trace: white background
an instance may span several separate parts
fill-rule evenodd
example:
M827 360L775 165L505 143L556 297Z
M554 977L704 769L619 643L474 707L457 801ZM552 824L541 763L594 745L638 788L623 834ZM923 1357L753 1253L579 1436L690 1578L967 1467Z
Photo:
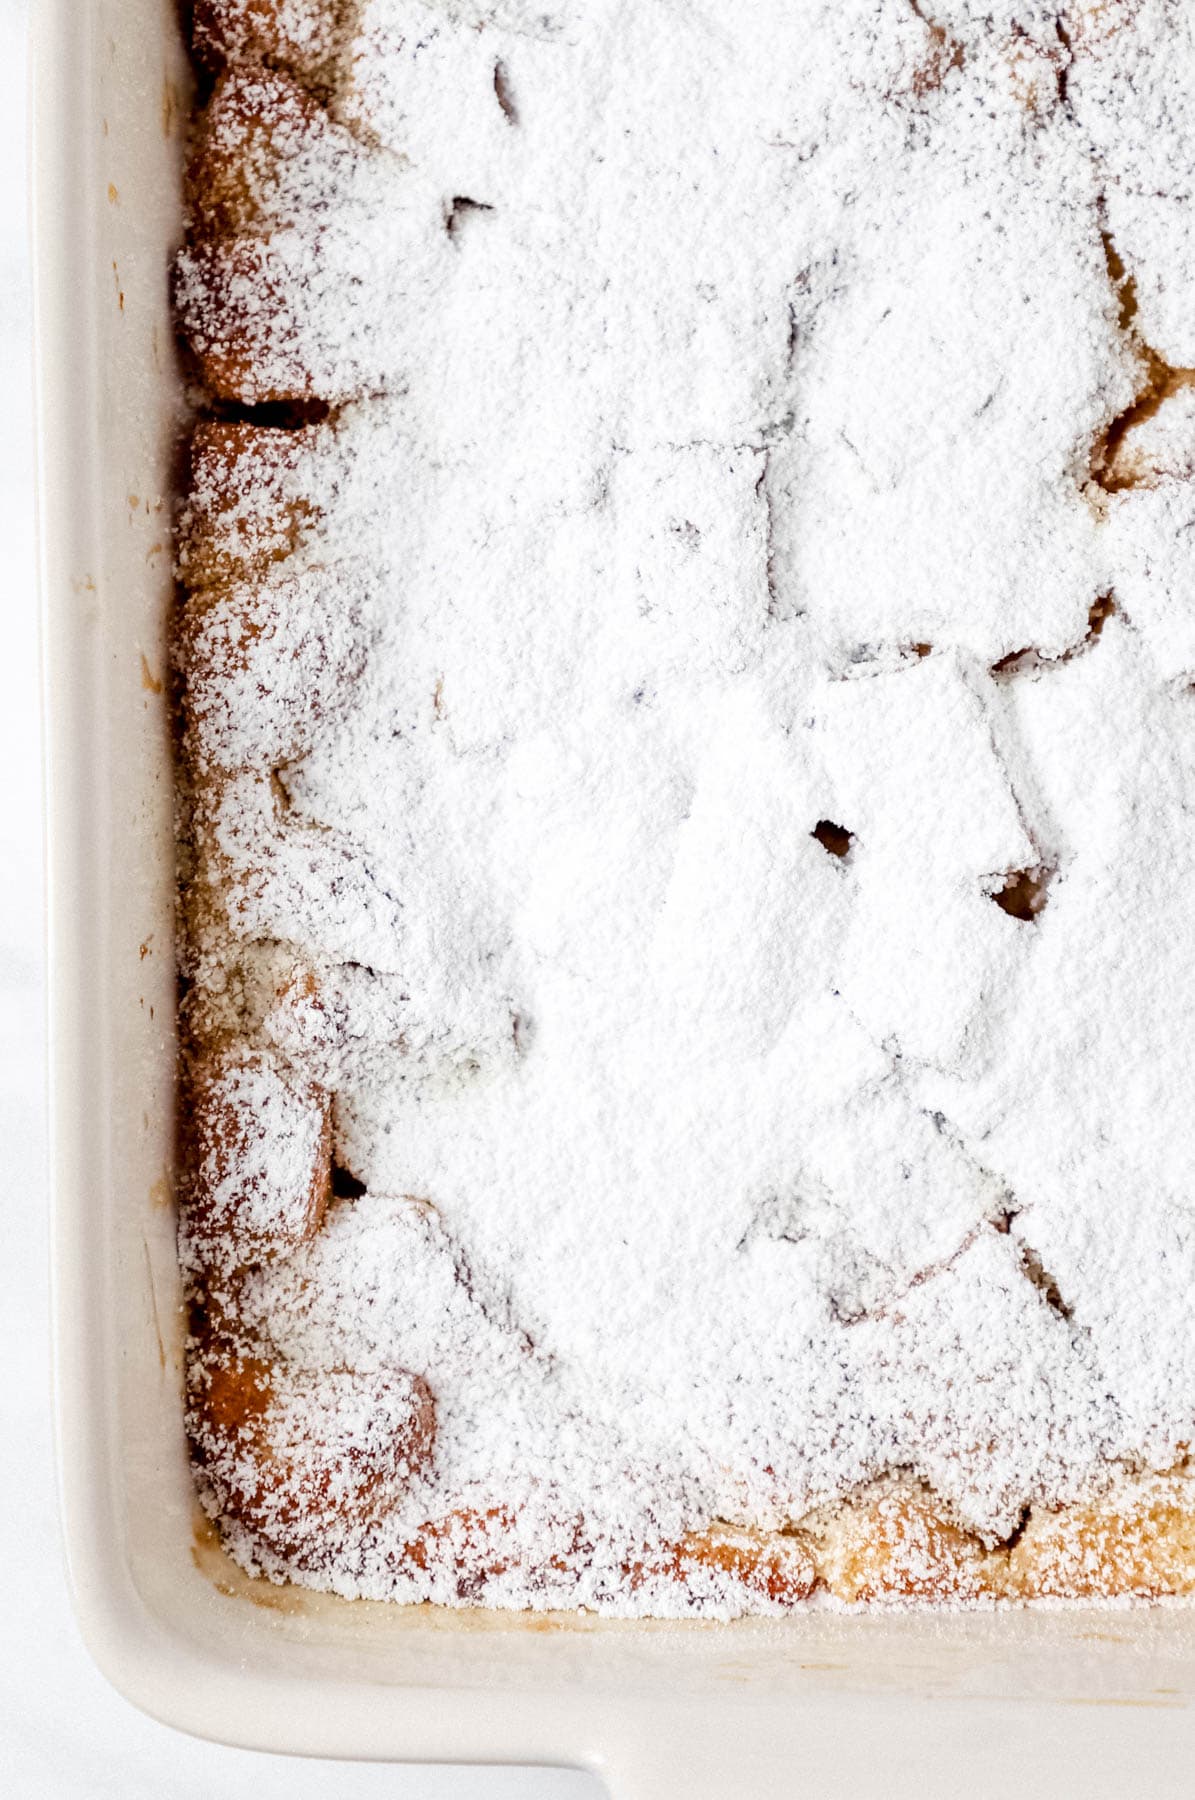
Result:
M26 0L0 0L0 578L3 582L3 684L0 695L0 1451L0 1794L17 1800L350 1800L595 1800L601 1784L576 1774L549 1771L436 1769L297 1762L227 1750L181 1737L139 1715L105 1685L83 1651L70 1613L56 1516L49 1405L47 1193L43 1058L40 757L32 470L32 417L25 166Z

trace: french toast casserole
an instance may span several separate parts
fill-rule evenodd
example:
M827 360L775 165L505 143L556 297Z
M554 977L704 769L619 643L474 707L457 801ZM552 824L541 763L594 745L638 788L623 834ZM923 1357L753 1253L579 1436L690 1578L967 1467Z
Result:
M173 298L197 408L176 532L181 1029L180 1248L189 1301L187 1420L200 1495L230 1554L252 1574L372 1599L709 1619L854 1603L972 1604L1178 1596L1195 1587L1195 1108L1195 211L1195 7L1162 0L194 0L197 102Z

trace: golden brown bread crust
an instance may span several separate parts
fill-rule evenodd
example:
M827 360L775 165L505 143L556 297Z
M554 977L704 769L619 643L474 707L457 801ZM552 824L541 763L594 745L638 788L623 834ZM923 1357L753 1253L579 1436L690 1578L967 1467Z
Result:
M185 672L184 721L191 779L199 781L215 770L278 769L308 752L319 723L344 711L367 660L369 633L358 586L348 579L344 568L316 568L262 582L239 582L192 597L181 612L176 655Z
M1008 1544L990 1548L974 1533L967 1530L929 1488L910 1481L890 1480L803 1523L815 1556L819 1584L845 1603L926 1604L1050 1599L1103 1600L1127 1596L1152 1599L1195 1593L1195 1477L1184 1467L1162 1475L1124 1475L1104 1494L1060 1508L1030 1507L1021 1529Z
M397 1503L433 1452L436 1407L423 1379L398 1371L364 1374L344 1370L292 1371L234 1340L209 1333L189 1361L187 1426L196 1462L203 1471L220 1512L238 1519L275 1555L301 1562L317 1551L321 1534L332 1524L366 1525Z
M745 1610L752 1610L752 1602L767 1602L771 1608L788 1609L809 1597L817 1584L818 1569L807 1540L799 1533L767 1533L715 1521L624 1567L632 1591L650 1580L699 1591L710 1579L740 1595Z
M370 257L354 257L356 239L343 229L342 213L387 154L365 146L286 70L234 62L222 73L195 127L186 180L189 233L174 268L174 308L202 386L216 399L256 406L343 400L373 390L378 371L363 372L357 361L377 297L370 288ZM354 294L361 313L344 329L319 321L308 301L320 289L335 291L340 306Z
M1002 1552L987 1550L981 1541L955 1521L930 1491L912 1482L881 1483L874 1489L805 1523L814 1546L818 1579L835 1597L848 1603L905 1601L958 1603L1002 1595L1005 1585Z
M187 338L204 388L214 399L256 406L319 399L316 381L298 337L289 321L286 299L289 272L280 269L269 241L246 237L234 237L193 244L188 267L189 298L184 302L176 285L176 306L188 322Z
M780 1534L715 1521L622 1563L622 1573L632 1591L680 1592L699 1603L715 1593L735 1611L789 1612L820 1591L849 1606L927 1607L1005 1604L1047 1599L1086 1602L1129 1597L1151 1601L1195 1593L1195 1484L1186 1472L1134 1479L1098 1502L1033 1512L1014 1544L988 1549L921 1486L884 1482L881 1494L829 1508ZM434 1574L463 1604L480 1599L486 1582L513 1573L525 1589L585 1571L592 1548L581 1520L556 1548L544 1548L538 1562L519 1539L512 1510L499 1506L480 1510L461 1508L424 1524L406 1538L398 1558L420 1574ZM214 1385L202 1417L239 1401L245 1383L269 1389L269 1364L250 1359ZM263 1537L261 1500L225 1485L221 1509L279 1554L279 1532ZM376 1519L391 1504L373 1488L356 1517L360 1524ZM235 1446L247 1442L244 1426Z
M1104 1500L1057 1509L1034 1511L1009 1557L1009 1588L1018 1598L1106 1599L1129 1595L1147 1600L1195 1593L1195 1479L1182 1471L1133 1479Z
M349 9L335 0L193 0L192 47L199 64L215 68L224 63L264 57L312 78L318 78L336 51L342 16Z
M224 70L195 128L183 191L193 235L213 238L249 231L274 215L277 189L287 158L299 153L328 115L303 85L282 71L239 66Z
M319 495L322 454L329 429L316 424L290 430L242 421L200 420L192 435L189 482L178 522L177 558L180 580L190 592L258 578L285 562L318 527L323 516Z
M331 1195L331 1098L315 1084L287 1072L275 1057L234 1042L194 1050L188 1060L182 1108L182 1222L186 1236L199 1255L245 1263L291 1250L316 1235ZM284 1149L289 1177L285 1189L267 1181L253 1146L264 1141Z
M736 1610L786 1611L809 1597L816 1585L817 1569L807 1543L798 1534L767 1534L717 1521L623 1562L622 1573L632 1589L679 1590L697 1603L713 1592L731 1599ZM461 1601L476 1599L485 1582L517 1570L521 1582L534 1587L584 1569L593 1551L584 1519L562 1519L558 1542L544 1547L537 1563L530 1563L517 1535L517 1517L510 1508L497 1506L484 1509L461 1508L423 1525L403 1545L402 1558L419 1573L444 1573Z

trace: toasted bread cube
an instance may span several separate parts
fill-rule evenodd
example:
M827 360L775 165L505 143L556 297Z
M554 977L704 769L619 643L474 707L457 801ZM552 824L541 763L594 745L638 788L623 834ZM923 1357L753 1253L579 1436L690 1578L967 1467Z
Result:
M275 1556L301 1559L317 1550L328 1526L362 1527L378 1519L399 1502L431 1456L435 1434L435 1406L425 1380L403 1371L306 1370L270 1361L230 1339L210 1337L193 1358L189 1369L187 1425L196 1462L204 1472L219 1513L243 1525Z
M214 398L255 406L319 402L331 405L393 390L410 358L419 355L417 322L426 333L429 308L434 299L435 256L417 251L405 261L395 247L379 255L364 238L331 224L326 230L310 222L301 227L284 227L265 237L240 235L198 240L180 251L174 267L174 305L202 383ZM388 307L405 328L394 338L381 327Z
M318 75L335 53L341 7L336 0L193 0L192 44L197 58L210 66L230 61L267 56L307 76Z
M1145 1477L1102 1500L1055 1510L1035 1509L1010 1554L1010 1586L1022 1600L1049 1597L1096 1599L1127 1595L1149 1598L1195 1593L1195 1481L1188 1475Z
M520 1564L515 1515L506 1507L473 1508L459 1507L428 1522L404 1542L399 1553L400 1560L421 1573L442 1577L449 1581L458 1600L476 1600L488 1582Z
M198 768L276 767L306 753L321 722L335 718L346 705L368 657L368 583L358 570L315 568L293 577L237 585L185 608L180 647L186 675L185 708L192 757Z
M289 1251L315 1236L331 1193L331 1116L329 1096L313 1084L288 1072L274 1055L234 1044L201 1052L192 1058L183 1098L183 1243L201 1261L237 1265Z
M201 236L232 234L276 218L287 209L281 190L287 165L296 162L306 168L323 136L336 131L323 108L302 84L280 71L253 66L229 68L220 78L194 132L184 188L193 232ZM357 146L347 132L336 134L351 149Z
M298 264L317 265L319 253L313 241L290 247L295 254L280 253L268 240L234 238L200 243L181 252L175 264L175 305L205 386L215 398L259 405L319 398L320 348L296 315L295 297L303 288Z
M820 1576L831 1593L845 1602L964 1601L1003 1592L1005 1576L1001 1553L988 1551L980 1539L949 1516L943 1505L930 1495L896 1487L884 1488L836 1508L810 1529L815 1540Z
M406 164L392 153L366 144L333 118L306 87L285 72L256 65L239 65L223 72L194 132L186 180L190 233L193 239L206 240L312 221L334 213L348 212L363 230L376 222L377 212L400 186L404 192L411 184Z
M333 825L291 816L285 785L274 770L208 771L193 756L187 773L190 778L190 874L185 897L189 930L196 941L223 933L241 943L273 939L340 962L360 959L381 974L400 974L405 957L403 905L377 877L356 841Z
M271 156L267 175L256 176L231 210L244 205L255 221L240 231L195 230L174 261L174 309L202 382L214 397L250 405L318 402L328 405L399 390L427 352L437 328L438 308L460 269L437 194L387 154L366 152L345 132L328 124L308 153L293 161Z
M296 552L302 540L318 528L322 517L318 478L328 459L333 428L323 423L290 430L239 422L201 421L192 437L189 483L178 523L178 572L181 580L191 591L262 576Z
M764 1600L784 1609L808 1597L816 1581L816 1568L807 1544L798 1536L756 1533L718 1523L688 1535L675 1546L675 1563L681 1579L698 1593L710 1582L719 1587L724 1582L754 1600Z
M666 1546L663 1552L651 1552L624 1567L632 1588L660 1585L681 1587L694 1603L714 1603L729 1616L751 1612L784 1612L808 1597L816 1584L817 1570L807 1542L798 1534L765 1533L715 1522Z

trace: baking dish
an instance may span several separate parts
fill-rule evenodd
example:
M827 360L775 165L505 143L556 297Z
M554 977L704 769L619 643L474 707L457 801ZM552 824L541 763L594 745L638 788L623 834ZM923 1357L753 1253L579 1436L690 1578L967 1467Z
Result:
M245 1581L197 1526L180 1418L179 1316L170 1197L173 1089L173 861L165 627L171 602L169 503L183 419L167 294L166 267L179 230L179 172L189 84L173 0L39 0L34 27L34 155L51 980L51 1093L58 1432L62 1503L75 1601L85 1638L102 1669L128 1698L173 1725L242 1746L345 1757L556 1762L596 1769L617 1797L819 1795L1186 1794L1195 1739L1195 1615L1185 1608L1040 1610L1030 1615L810 1615L790 1622L686 1627L434 1612L338 1602Z

